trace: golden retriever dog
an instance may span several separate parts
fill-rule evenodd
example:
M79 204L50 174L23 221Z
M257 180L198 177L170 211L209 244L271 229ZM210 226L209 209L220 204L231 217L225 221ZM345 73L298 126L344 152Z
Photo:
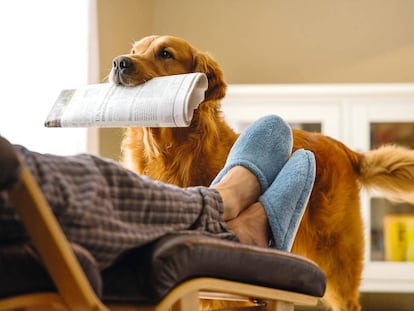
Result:
M364 244L363 225L360 210L360 188L380 190L389 198L414 203L414 151L394 146L387 146L361 153L353 151L340 142L321 134L293 129L294 149L302 148L310 150L315 154L317 165L315 185L295 240L292 252L305 256L316 262L326 274L328 283L324 300L334 311L353 311L360 310L359 297L359 288L363 266ZM128 86L135 86L154 77L168 75L196 72L201 72L207 75L209 84L204 101L196 111L191 124L188 128L127 128L122 145L124 163L130 168L140 174L147 175L155 179L181 186L208 185L223 166L227 155L237 137L236 133L226 123L220 109L220 100L225 96L226 86L222 71L209 54L200 51L184 40L173 36L150 36L142 39L134 44L129 54L119 56L114 59L110 79L113 83Z

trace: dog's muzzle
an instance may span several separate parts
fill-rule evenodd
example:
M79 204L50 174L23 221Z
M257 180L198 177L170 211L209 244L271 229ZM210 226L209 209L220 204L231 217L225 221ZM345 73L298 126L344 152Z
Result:
M132 74L135 70L135 65L132 59L127 56L119 56L113 59L112 67L112 70L110 76L110 80L114 83L120 85L125 85L129 84L128 81L128 76Z

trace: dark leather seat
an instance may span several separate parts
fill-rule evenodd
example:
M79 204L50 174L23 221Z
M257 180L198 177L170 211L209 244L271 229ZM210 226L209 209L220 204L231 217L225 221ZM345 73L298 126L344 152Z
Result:
M179 284L187 280L202 277L217 278L239 282L252 284L315 296L322 297L325 289L325 276L315 264L301 257L271 249L244 245L233 242L220 240L200 235L172 235L163 238L156 242L144 248L131 251L114 266L103 272L104 287L103 296L105 300L122 301L126 299L130 301L138 301L138 296L144 302L156 303L160 301L174 288ZM125 284L132 284L134 285L125 287Z
M233 242L220 240L200 235L185 235L167 236L142 248L134 249L124 254L116 264L101 273L88 252L79 246L73 247L74 252L91 285L98 297L108 302L122 302L146 304L152 304L160 302L169 292L179 284L190 279L202 277L220 278L233 281L252 284L305 294L313 296L322 297L325 289L325 276L315 264L298 256L269 249L244 245ZM10 245L3 245L0 249L0 274L5 282L0 282L0 297L4 297L35 292L56 291L54 284L36 252L29 243L17 243Z

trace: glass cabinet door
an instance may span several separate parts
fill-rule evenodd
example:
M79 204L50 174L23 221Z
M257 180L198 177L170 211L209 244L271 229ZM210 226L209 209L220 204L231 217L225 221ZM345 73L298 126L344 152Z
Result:
M288 120L289 125L293 128L307 131L312 132L316 132L321 133L322 131L322 123L320 122L289 122ZM237 132L241 132L251 124L253 122L243 121L235 121L237 122L233 122L233 127L236 131Z
M373 196L370 200L370 207L371 211L370 216L371 230L370 234L371 250L371 260L376 261L414 261L414 205L410 204L405 204L393 203L385 199ZM370 148L373 149L385 144L397 144L414 150L414 123L408 122L372 122L370 125Z
M314 132L321 133L322 131L322 123L312 122L313 123L309 122L293 123L289 123L292 128L294 128L310 132Z

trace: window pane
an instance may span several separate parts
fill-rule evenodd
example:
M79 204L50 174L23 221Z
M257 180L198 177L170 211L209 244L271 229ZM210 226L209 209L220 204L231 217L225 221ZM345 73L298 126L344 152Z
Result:
M371 123L370 126L371 144L371 148L376 148L382 145L391 143L396 144L410 148L414 148L414 123L404 122L379 122L377 123Z
M37 151L64 154L86 151L86 129L61 129L45 128L43 124L46 117L61 89L77 87L87 83L87 71L88 1L80 0L10 0L0 2L0 30L2 45L0 52L0 58L2 62L2 73L0 77L0 133L14 143L24 144L29 148Z
M400 223L404 223L401 219L407 218L409 219L414 218L414 205L403 203L394 203L382 198L371 198L370 202L371 210L371 260L392 260L403 261L407 260L405 252L402 248L405 247L400 243L405 239L399 239L404 235L405 225L400 228L404 229L400 232L395 231ZM384 144L398 144L410 148L414 148L414 123L410 122L376 122L370 124L371 148L377 148ZM389 222L392 218L394 222ZM397 247L399 245L402 247Z

